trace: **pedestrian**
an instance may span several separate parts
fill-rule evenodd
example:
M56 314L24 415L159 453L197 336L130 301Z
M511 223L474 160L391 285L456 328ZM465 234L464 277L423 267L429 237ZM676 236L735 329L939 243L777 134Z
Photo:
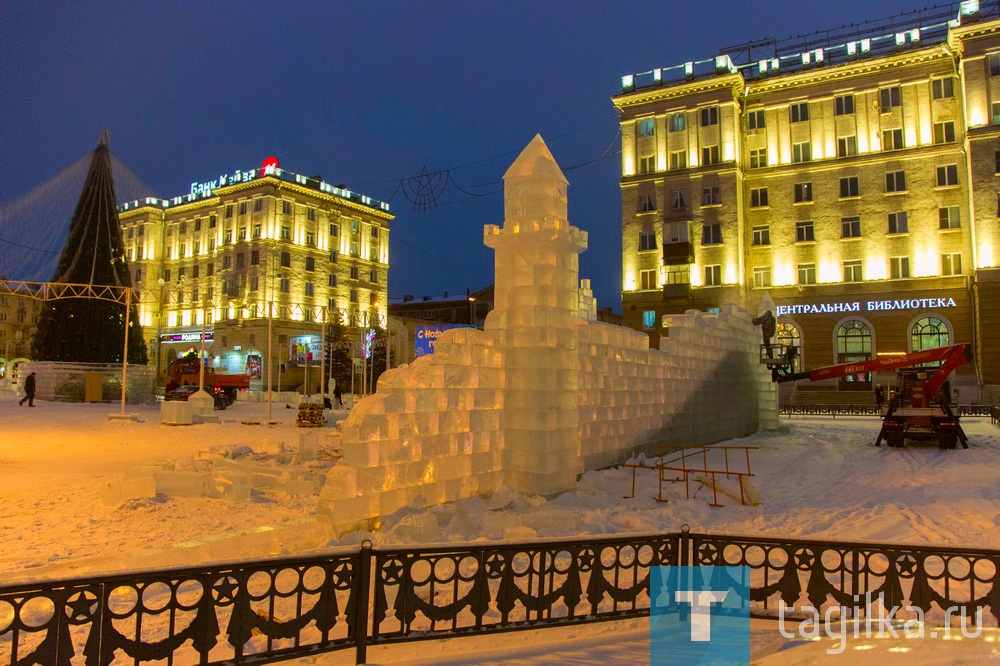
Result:
M24 385L25 396L20 400L19 405L22 406L26 400L29 407L34 407L33 401L35 397L36 387L36 382L35 373L31 372L25 380Z
M880 411L881 411L885 398L884 391L880 384L877 384L874 392L875 396L876 403Z
M337 382L334 391L334 396L337 401L339 406L342 407L343 405L342 392L341 388Z

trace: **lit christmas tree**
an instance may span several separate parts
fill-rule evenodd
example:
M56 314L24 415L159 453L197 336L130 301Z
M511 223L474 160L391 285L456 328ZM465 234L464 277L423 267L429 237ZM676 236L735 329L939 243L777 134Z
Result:
M95 151L52 282L101 286L132 287L118 218L106 129ZM47 301L41 313L37 331L32 340L32 354L36 360L47 361L101 363L122 363L125 304L90 298L71 298ZM128 363L147 364L147 351L136 308L133 303L129 316Z

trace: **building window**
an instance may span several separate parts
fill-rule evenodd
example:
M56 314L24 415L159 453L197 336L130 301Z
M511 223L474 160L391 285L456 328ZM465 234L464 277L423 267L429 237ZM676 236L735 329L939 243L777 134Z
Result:
M809 120L809 109L807 101L790 105L790 122L793 123L801 122Z
M240 269L245 267L245 253L241 252L236 254L236 268Z
M378 274L377 269L370 269L369 274L369 282L373 283L377 283L378 281Z
M840 178L840 198L848 198L860 196L859 191L859 180L857 176Z
M247 231L246 227L240 227L238 236L239 240L246 240L247 235Z
M748 130L753 131L766 128L765 111L763 110L756 110L748 113L747 119L748 123Z
M280 252L280 266L286 268L290 267L290 252Z
M211 215L209 219L209 228L211 229L216 228L216 217L215 215Z
M261 224L256 222L253 227L252 237L256 239L261 238Z
M196 231L200 231L201 229L201 225L202 223L201 218L196 218L194 221L194 230Z
M955 142L956 138L954 121L937 122L933 124L934 144L952 143Z
M906 192L906 186L905 171L894 171L885 174L885 190L887 193L902 192Z
M280 240L291 240L291 227L286 225L282 225L280 233Z
M638 120L639 137L650 137L654 135L655 129L654 118L643 118Z
M814 233L814 226L812 221L796 222L796 242L812 242L815 240Z
M842 96L835 97L835 115L839 116L842 115L849 115L855 113L854 99L853 95L846 95Z
M686 195L684 190L673 190L669 192L670 208L673 210L685 209L687 207L686 200Z
M702 193L701 206L708 206L721 204L721 198L720 187L717 186L702 188Z
M262 209L262 198L259 197L254 199L253 207L253 211L256 212L260 212Z
M142 269L141 268L137 268L135 272L135 279L136 283L141 282Z
M768 191L766 187L764 188L754 188L750 190L750 207L754 208L757 207L768 207Z
M958 185L958 166L953 164L954 165L939 166L936 168L937 186L941 187Z
M905 148L902 128L887 130L882 132L882 147L883 151L899 150Z
M798 372L801 367L801 333L795 325L784 322L779 322L776 327L775 342L790 347L795 347L800 352L795 355L793 363L793 371Z
M647 156L639 157L639 168L638 170L639 174L647 174L655 172L655 157L651 155Z
M227 255L223 256L223 261L222 270L226 270L231 268L231 256L227 254Z
M658 288L656 277L657 270L655 269L640 270L640 290L654 290Z
M310 221L315 221L316 219L316 210L317 209L309 207L311 208L307 208L307 219Z
M759 148L749 150L750 162L750 168L762 168L767 166L767 152L766 148Z
M701 162L703 166L718 164L720 161L719 145L715 145L702 148L702 158Z
M314 284L311 282L305 282L305 296L314 296Z
M933 99L954 98L954 78L950 77L932 80Z
M649 230L645 230L640 233L639 244L639 251L649 251L657 249L656 238L655 232Z
M754 288L771 288L771 266L760 266L753 268L753 284Z
M719 286L722 284L721 279L721 265L707 265L704 269L704 286Z
M721 224L718 223L714 224L703 224L702 246L713 245L717 245L722 243L721 228Z
M910 277L909 257L890 257L890 279L906 279Z
M305 242L306 246L313 247L315 246L315 232L306 232L305 238Z
M664 225L664 234L663 243L687 243L689 238L688 233L688 221L679 221L677 222L671 222Z
M258 291L259 287L259 278L256 274L249 277L249 285L248 290L252 292Z
M903 211L888 214L888 234L901 234L908 233L908 219L907 212Z
M848 320L837 331L837 360L839 364L845 363L866 361L871 359L872 349L871 332L867 324L863 320ZM870 384L870 375L854 376L852 375L841 380L849 385L860 379Z
M798 283L801 285L811 285L816 284L816 270L815 263L798 264Z
M208 252L214 252L216 246L216 242L215 238L210 238L208 242Z
M349 243L349 254L354 257L360 257L360 245L359 241L355 240L351 240Z
M206 266L206 276L210 277L214 276L214 263L208 263Z
M329 236L339 236L339 225L335 223L329 223Z
M941 255L942 263L942 276L962 275L962 266L961 253L948 253Z
M910 333L911 337L911 351L919 351L948 346L950 342L950 334L947 324L937 317L929 316L920 318L914 323Z
M860 282L863 280L862 265L862 260L848 260L843 262L843 268L844 282Z
M179 233L184 234L182 233L186 233L186 230L187 226L186 221L182 220L179 224Z
M793 143L793 148L792 163L799 163L811 161L811 142Z
M225 210L225 218L231 218L233 215L233 205L231 204L227 204Z
M280 278L279 285L280 292L285 293L290 293L290 282L289 278Z
M677 112L669 115L668 120L670 133L685 130L686 125L684 112Z
M854 135L850 136L842 137L838 139L838 157L844 157L857 155L857 139Z
M337 250L333 250L330 252L329 259L330 263L334 263L335 265L338 261L339 257L339 253Z
M1000 124L1000 102L993 102L990 107L991 111L991 124Z
M259 265L260 261L260 250L251 250L251 256L250 265Z
M306 257L305 262L305 271L310 272L315 270L315 257Z
M224 231L224 244L228 244L232 243L233 237L233 229L229 228Z
M687 151L681 151L670 152L670 169L673 170L683 169L687 168Z
M351 266L350 269L350 278L356 281L359 277L359 270L357 266Z
M891 113L893 108L901 106L901 91L899 86L895 86L888 88L883 88L879 90L881 113L886 114Z
M652 329L656 327L656 314L655 310L650 310L646 311L643 311L643 329Z
M760 226L754 226L752 229L752 245L757 246L766 246L770 244L769 226L765 225Z
M639 195L638 208L638 212L652 212L656 210L655 197L654 195L641 194L643 195Z
M337 285L337 276L331 273L328 277L328 286L331 287L336 287Z
M812 182L806 182L804 183L796 183L794 186L794 199L795 203L811 202L813 199L812 186Z
M990 71L990 76L1000 76L1000 53L994 53L988 55L988 60Z
M245 201L241 201L239 204L239 215L245 215L247 211L247 206Z
M960 208L957 206L951 206L939 208L939 229L957 229L961 227L960 216Z
M861 236L860 217L847 217L842 219L842 238L856 238Z
M359 302L358 301L358 291L355 287L350 290L349 296L350 302L355 303Z
M701 126L709 126L718 124L718 107L714 106L712 107L708 107L700 109L701 122Z

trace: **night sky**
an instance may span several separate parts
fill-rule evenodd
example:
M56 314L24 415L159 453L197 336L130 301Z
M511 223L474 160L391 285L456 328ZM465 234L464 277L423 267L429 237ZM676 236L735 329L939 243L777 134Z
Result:
M590 248L581 258L581 276L591 278L600 304L620 311L621 261L618 124L610 98L620 91L620 76L712 57L723 47L765 37L781 38L915 9L926 5L845 0L837 2L567 2L548 0L541 2L437 2L195 3L173 2L0 2L0 152L6 164L0 175L0 207L32 192L93 150L103 127L111 129L111 152L161 199L188 193L192 182L212 179L222 172L258 167L265 156L276 155L285 169L346 187L392 204L390 297L482 289L492 281L493 255L482 243L482 225L502 222L502 198L498 193L503 172L536 132L542 135L563 169L594 162L568 171L570 222L590 233ZM429 211L416 210L399 187L401 179L420 174L423 169L450 172L452 181ZM25 239L10 219L0 230L0 240Z

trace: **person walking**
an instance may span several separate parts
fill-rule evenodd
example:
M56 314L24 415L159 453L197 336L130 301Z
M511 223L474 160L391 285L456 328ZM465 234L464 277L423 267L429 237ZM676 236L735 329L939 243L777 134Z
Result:
M24 385L25 396L20 400L19 405L22 406L26 400L29 407L34 407L33 403L36 390L36 382L35 373L31 372L25 380Z
M336 383L334 391L334 396L338 402L338 406L342 407L344 403L342 397L342 390L338 383Z
M880 384L877 384L874 392L875 396L876 403L879 411L881 411L885 400L885 396L884 391Z

